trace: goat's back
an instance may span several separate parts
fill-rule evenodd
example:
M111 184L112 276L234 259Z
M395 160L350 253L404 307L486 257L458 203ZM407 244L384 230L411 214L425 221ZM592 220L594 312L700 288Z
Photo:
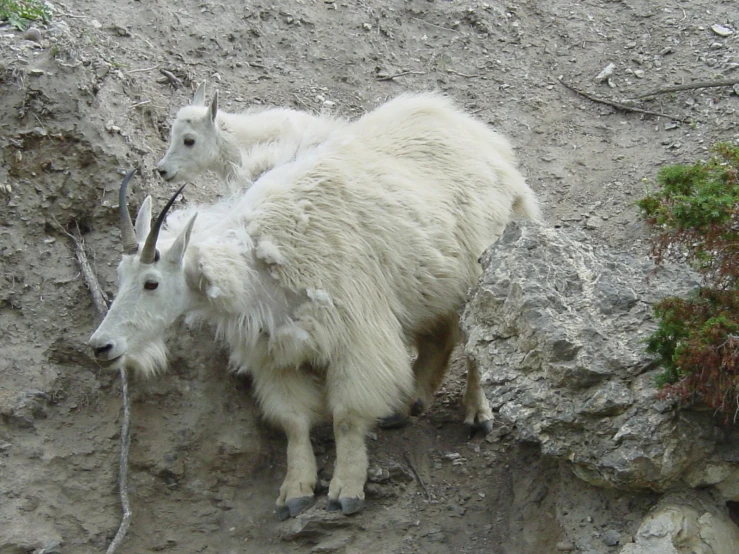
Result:
M478 256L500 235L518 206L531 218L539 216L534 196L515 166L515 158L509 143L482 123L456 109L450 101L436 94L408 94L391 101L330 136L329 140L313 152L262 177L244 197L249 232L260 250L271 253L265 260L280 283L293 290L325 290L337 306L362 313L386 307L409 333L456 310L479 274Z

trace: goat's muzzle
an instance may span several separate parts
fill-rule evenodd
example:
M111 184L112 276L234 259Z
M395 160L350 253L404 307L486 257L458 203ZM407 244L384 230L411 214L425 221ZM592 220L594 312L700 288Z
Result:
M97 338L94 336L89 340L88 344L92 349L94 358L100 365L108 367L111 366L120 361L125 353L125 346L122 347L113 340L107 340L104 338Z

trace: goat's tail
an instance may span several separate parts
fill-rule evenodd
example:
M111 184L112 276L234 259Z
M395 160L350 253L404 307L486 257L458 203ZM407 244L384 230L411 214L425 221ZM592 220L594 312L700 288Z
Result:
M525 189L514 199L513 209L516 214L536 223L542 223L542 216L538 201L533 191L525 184Z

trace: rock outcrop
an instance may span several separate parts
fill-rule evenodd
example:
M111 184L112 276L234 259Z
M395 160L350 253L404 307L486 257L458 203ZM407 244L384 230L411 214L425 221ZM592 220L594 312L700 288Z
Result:
M651 261L591 246L583 234L522 224L513 226L480 258L485 271L461 318L466 338L466 354L481 367L485 389L501 425L510 425L519 440L538 443L544 453L571 462L575 474L591 484L619 489L664 491L674 488L712 485L728 500L739 500L739 460L736 449L727 438L728 431L717 426L711 412L679 410L672 401L660 399L653 380L660 369L645 351L644 339L655 329L651 306L663 296L686 295L699 284L695 275L687 269L673 266L655 267Z
M716 500L708 493L696 491L686 491L681 493L667 494L643 521L635 537L634 542L624 546L619 554L678 554L690 552L704 554L736 554L739 550L739 529L717 505Z

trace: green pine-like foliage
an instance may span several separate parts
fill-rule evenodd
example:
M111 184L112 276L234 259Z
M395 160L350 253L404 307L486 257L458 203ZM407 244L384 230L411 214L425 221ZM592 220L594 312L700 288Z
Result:
M647 350L657 356L664 370L656 381L664 396L675 396L684 401L701 401L722 414L725 420L736 419L739 409L739 147L720 142L713 149L714 154L710 160L689 165L675 165L662 168L658 175L659 190L637 202L642 215L653 231L652 253L658 263L667 260L687 260L704 278L703 286L688 298L668 297L656 304L654 310L659 326L647 341Z

